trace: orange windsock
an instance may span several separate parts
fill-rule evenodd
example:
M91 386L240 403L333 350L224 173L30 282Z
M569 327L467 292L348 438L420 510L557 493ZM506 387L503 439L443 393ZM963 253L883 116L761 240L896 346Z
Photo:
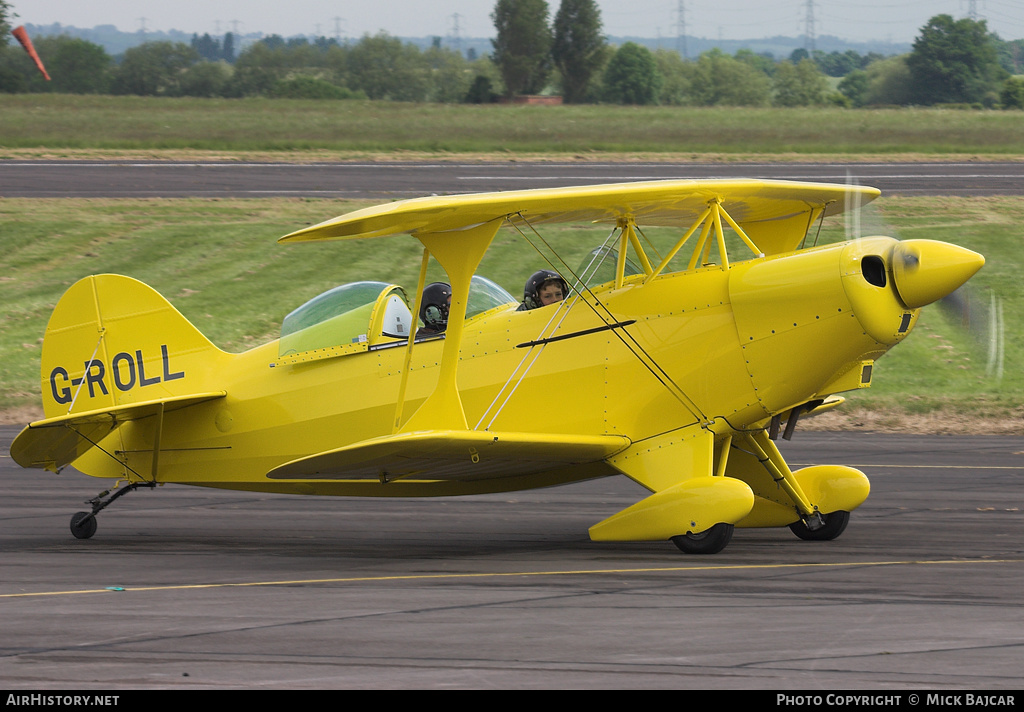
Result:
M19 26L12 31L13 36L17 39L29 55L34 61L39 70L48 82L51 79L46 70L23 26Z

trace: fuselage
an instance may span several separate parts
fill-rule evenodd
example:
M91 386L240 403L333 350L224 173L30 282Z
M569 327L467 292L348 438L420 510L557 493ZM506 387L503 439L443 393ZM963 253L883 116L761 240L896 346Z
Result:
M774 415L832 392L857 386L861 365L874 360L910 332L918 311L901 304L891 279L880 285L867 257L878 256L886 273L895 241L885 237L733 263L726 271L713 265L645 280L644 274L627 278L619 289L608 283L558 304L522 313L512 305L483 313L466 322L456 380L469 428L477 430L624 436L634 443L700 423L722 436L763 423ZM419 341L413 347L404 402L398 407L406 355L405 342L397 339L359 352L302 363L280 364L276 341L238 355L217 351L188 366L175 357L165 358L167 373L189 372L192 390L225 390L227 397L165 415L160 440L158 481L266 491L326 494L389 494L378 482L272 481L265 473L290 460L395 432L434 389L444 340ZM150 468L156 423L143 419L123 424L102 443L106 451L119 453L140 473ZM74 464L86 473L104 477L121 477L124 469L108 455L92 450ZM467 485L466 491L495 491L507 488L499 480ZM425 486L401 494L447 494L451 488Z

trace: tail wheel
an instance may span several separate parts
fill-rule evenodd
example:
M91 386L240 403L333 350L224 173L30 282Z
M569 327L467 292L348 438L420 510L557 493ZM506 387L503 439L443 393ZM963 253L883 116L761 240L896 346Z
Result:
M731 540L734 530L734 524L719 523L707 530L696 534L688 534L672 537L672 542L683 552L689 554L716 554L723 550Z
M95 533L97 529L97 518L90 512L77 512L72 517L70 523L70 529L75 538L82 539L87 539L92 537Z
M850 517L850 511L838 511L820 515L824 521L824 525L816 529L809 529L803 519L788 525L792 532L801 539L811 541L825 541L832 540L840 536L848 525Z

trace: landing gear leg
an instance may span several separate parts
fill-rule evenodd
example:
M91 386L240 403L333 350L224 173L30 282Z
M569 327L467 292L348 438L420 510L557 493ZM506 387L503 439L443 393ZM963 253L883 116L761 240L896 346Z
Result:
M78 512L73 515L70 522L70 530L74 537L80 539L89 539L94 535L97 529L96 515L120 497L140 487L147 487L152 488L156 486L156 482L136 482L128 485L124 488L119 490L105 500L103 498L110 494L110 490L106 490L86 502L92 505L92 512Z

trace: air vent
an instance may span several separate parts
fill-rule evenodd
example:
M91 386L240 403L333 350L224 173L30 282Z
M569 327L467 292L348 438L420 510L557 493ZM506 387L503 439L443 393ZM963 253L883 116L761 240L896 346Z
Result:
M885 262L881 257L872 255L862 258L862 273L866 281L873 286L884 288L887 282Z

